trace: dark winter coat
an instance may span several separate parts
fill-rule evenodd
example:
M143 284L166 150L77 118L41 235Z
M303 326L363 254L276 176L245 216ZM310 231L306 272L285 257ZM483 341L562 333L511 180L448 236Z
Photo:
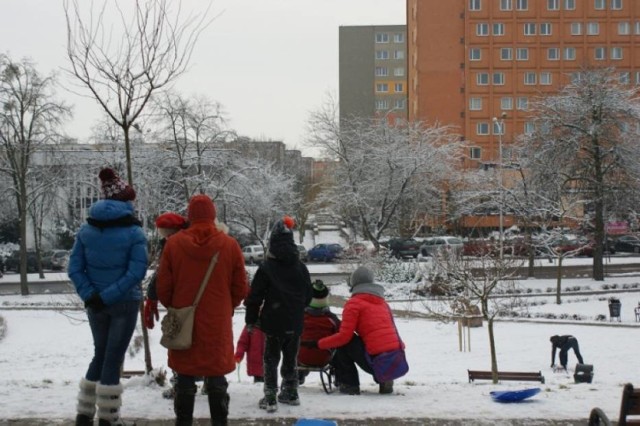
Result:
M247 375L256 377L254 376L263 377L264 375L263 364L263 359L265 343L265 334L258 328L255 326L250 334L246 326L245 325L238 340L235 355L236 359L243 359L246 355Z
M140 283L147 273L147 241L139 222L135 217L132 202L105 199L97 202L90 208L87 224L82 225L76 236L75 242L70 255L68 267L68 274L75 287L78 294L84 302L94 294L98 293L105 304L110 305L118 302L142 300L142 293Z
M304 315L304 324L301 341L317 341L322 338L329 336L337 332L340 326L340 321L336 315L330 311L329 307L318 308L310 307L306 307ZM325 349L311 348L301 345L298 355L298 363L310 366L325 366L331 359L331 352Z
M280 237L271 238L267 259L259 267L252 281L250 293L245 301L246 311L245 323L252 325L258 323L265 334L269 335L280 336L298 335L302 334L304 309L310 303L312 295L312 286L308 269L299 259L298 247L294 244L291 234L285 234Z
M197 222L191 224L189 228L181 231L168 238L163 251L157 275L157 293L159 301L165 306L180 308L192 305L213 255L219 253L218 260L205 290L195 312L192 347L185 350L168 350L169 367L181 374L195 376L222 376L235 370L234 351L234 341L232 329L232 317L234 310L242 301L247 294L248 288L243 256L237 241L220 230L211 222Z
M356 332L360 336L364 343L367 353L373 356L385 352L397 349L405 346L399 339L390 309L383 297L369 293L356 293L345 303L342 315L342 321L338 333L318 341L318 347L322 349L328 349L340 347L348 343ZM375 286L374 283L367 286Z

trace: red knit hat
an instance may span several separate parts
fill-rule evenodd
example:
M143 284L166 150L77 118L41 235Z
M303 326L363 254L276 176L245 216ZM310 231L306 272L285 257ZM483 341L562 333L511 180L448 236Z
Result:
M190 200L188 208L188 220L192 223L200 221L214 222L216 215L216 209L214 203L207 195L202 194L193 196Z
M109 199L123 201L131 201L135 200L136 196L135 190L124 181L120 179L113 169L109 168L105 168L100 171L99 176L101 183L102 194L105 199Z
M178 214L171 212L167 212L158 216L155 221L156 228L180 229L184 228L186 222L186 218Z

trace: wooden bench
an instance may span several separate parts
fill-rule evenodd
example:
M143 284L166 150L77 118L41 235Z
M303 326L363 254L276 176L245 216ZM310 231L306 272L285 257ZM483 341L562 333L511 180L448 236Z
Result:
M640 425L640 389L634 389L633 385L629 383L624 386L623 391L619 419L617 424L620 426L635 426ZM604 412L600 408L596 407L591 410L589 418L589 426L611 426L612 424Z
M511 372L501 371L497 373L499 381L539 381L544 384L545 383L545 379L541 372ZM492 371L486 371L468 370L469 383L476 380L493 380Z

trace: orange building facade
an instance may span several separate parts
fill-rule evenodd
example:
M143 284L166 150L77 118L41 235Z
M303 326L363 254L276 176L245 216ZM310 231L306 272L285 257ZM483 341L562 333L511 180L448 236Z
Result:
M509 157L509 145L520 135L533 131L533 124L529 118L529 105L537 97L555 93L563 86L571 82L585 66L614 66L622 83L640 85L640 0L407 0L408 98L408 119L452 126L469 144L466 165L471 167L500 162L499 146L501 140L503 160Z

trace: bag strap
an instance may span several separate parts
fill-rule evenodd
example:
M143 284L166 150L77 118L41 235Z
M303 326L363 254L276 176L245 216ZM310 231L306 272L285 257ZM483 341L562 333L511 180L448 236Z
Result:
M197 295L194 301L193 306L195 308L199 302L207 285L209 281L210 276L218 260L219 252L212 257L210 262L204 278L201 284Z
M402 347L403 343L402 340L400 336L396 325L395 322L392 311L388 303L386 304L389 311L392 322L394 326L395 331L399 341L399 349L401 350L404 348Z

